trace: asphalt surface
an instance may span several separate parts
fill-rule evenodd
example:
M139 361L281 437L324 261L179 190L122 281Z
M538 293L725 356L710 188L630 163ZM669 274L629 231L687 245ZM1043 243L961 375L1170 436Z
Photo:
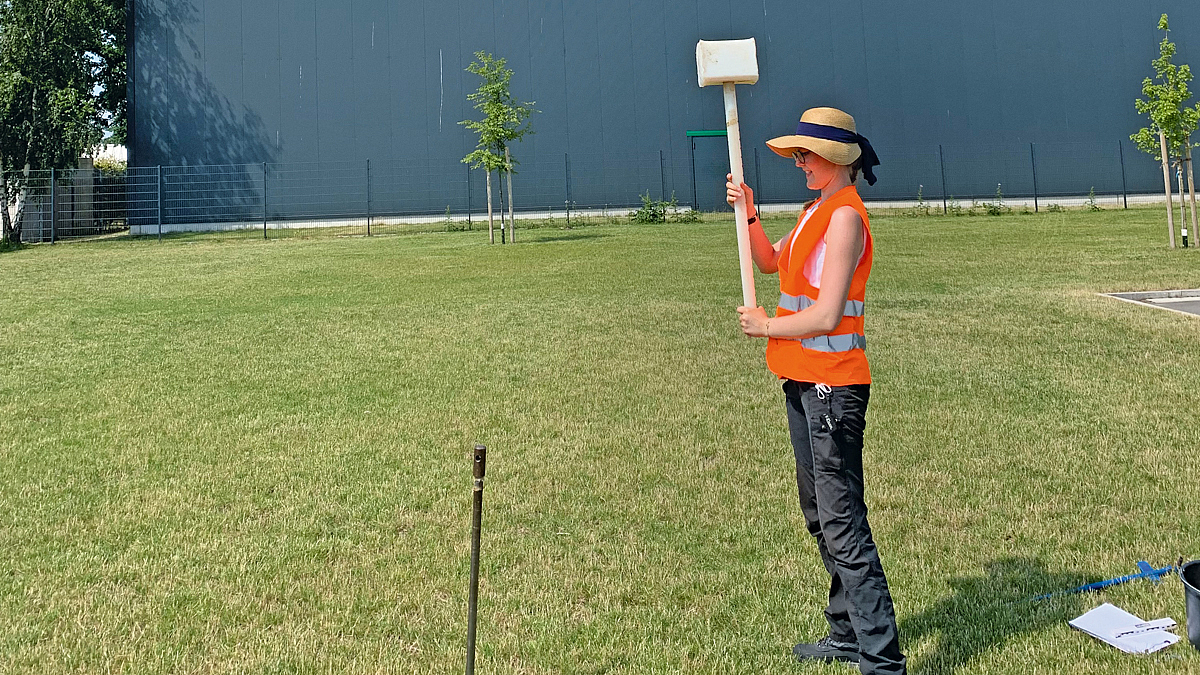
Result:
M1187 298L1185 299L1170 299L1152 300L1144 301L1148 304L1164 308L1197 315L1200 315L1200 298Z
M1115 293L1105 294L1112 297L1135 303L1168 310L1200 316L1200 289L1149 291Z

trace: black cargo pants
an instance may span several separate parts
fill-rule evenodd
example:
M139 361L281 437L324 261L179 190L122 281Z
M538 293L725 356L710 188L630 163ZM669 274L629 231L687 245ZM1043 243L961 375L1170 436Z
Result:
M789 427L795 457L798 492L807 530L816 538L822 560L831 578L828 606L825 611L832 640L859 644L861 673L905 673L905 658L900 650L894 608L881 562L868 524L864 493L862 454L869 385L829 386L785 380L784 387Z

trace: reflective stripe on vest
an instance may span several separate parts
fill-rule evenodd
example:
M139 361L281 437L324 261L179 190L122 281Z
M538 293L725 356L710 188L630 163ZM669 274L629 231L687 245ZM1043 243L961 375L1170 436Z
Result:
M804 348L822 352L847 352L857 349L866 350L866 339L864 335L852 333L850 334L824 335L801 339L800 343Z
M794 296L786 293L782 293L778 306L789 311L798 312L814 305L816 301L806 296ZM846 303L843 316L848 317L859 317L864 316L865 308L863 301L849 300Z

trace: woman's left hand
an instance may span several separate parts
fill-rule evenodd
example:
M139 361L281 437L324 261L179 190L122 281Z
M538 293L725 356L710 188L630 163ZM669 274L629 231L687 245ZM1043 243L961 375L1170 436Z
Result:
M740 324L743 331L747 336L754 337L767 337L767 324L769 319L763 307L748 307L742 306L737 308L740 315Z

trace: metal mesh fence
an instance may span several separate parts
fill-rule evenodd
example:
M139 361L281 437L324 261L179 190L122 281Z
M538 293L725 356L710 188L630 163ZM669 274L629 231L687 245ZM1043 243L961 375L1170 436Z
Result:
M1127 142L1114 141L1109 143L1034 143L1022 145L931 146L923 149L877 146L884 165L878 170L881 180L875 187L861 187L867 201L900 202L922 201L933 206L954 205L967 208L973 203L1012 202L1036 208L1049 203L1083 204L1094 194L1097 205L1115 206L1160 196L1162 181L1160 165ZM801 176L797 176L790 161L781 162L768 151L761 161L763 167L759 200L764 203L796 202L794 195L805 194Z
M127 231L130 217L152 217L140 203L153 194L153 186L147 187L139 177L144 170L134 169L118 174L110 174L94 169L31 171L21 176L19 197L10 207L10 217L19 217L23 240L27 242L49 242L102 236Z
M115 175L92 169L29 172L21 181L21 197L9 207L21 206L24 241L47 242L100 236L126 231L134 235L160 235L180 232L237 231L269 237L314 227L328 233L373 234L420 222L480 222L487 214L487 181L484 173L457 162L420 164L400 159L369 162L273 163L210 166L134 167ZM879 184L861 189L867 202L924 203L933 208L968 208L973 204L1002 202L1040 208L1048 202L1083 204L1092 194L1096 204L1119 207L1138 200L1138 193L1158 194L1162 179L1160 166L1127 142L1107 142L877 148L882 159ZM511 183L516 211L526 217L560 217L574 212L619 214L641 206L642 196L706 210L724 210L723 187L727 164L725 138L694 139L682 152L657 149L629 155L564 154L557 160L519 165ZM754 186L759 204L791 205L813 197L791 161L757 148L744 154L746 180ZM492 205L495 212L508 208L507 178L492 174Z

